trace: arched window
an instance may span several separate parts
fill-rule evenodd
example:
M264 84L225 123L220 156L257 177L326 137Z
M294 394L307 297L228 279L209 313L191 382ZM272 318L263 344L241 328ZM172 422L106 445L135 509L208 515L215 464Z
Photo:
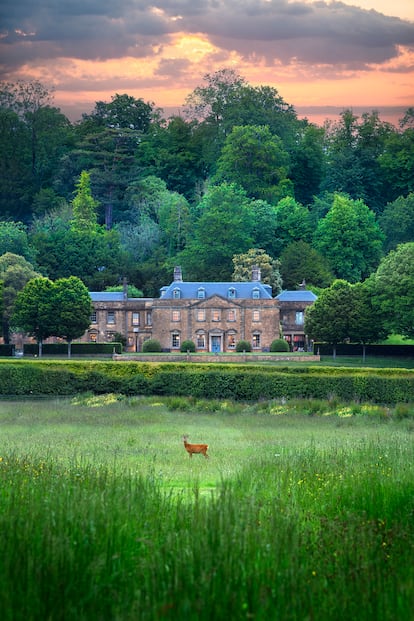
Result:
M181 292L180 288L174 288L173 291L173 298L175 299L179 299L181 296Z
M236 298L236 289L234 287L230 287L228 290L228 298L232 298L230 299Z
M254 287L252 291L252 298L255 299L259 299L260 297L260 291L258 287Z
M205 297L205 288L203 287L199 287L197 293L198 300L199 299L204 299Z

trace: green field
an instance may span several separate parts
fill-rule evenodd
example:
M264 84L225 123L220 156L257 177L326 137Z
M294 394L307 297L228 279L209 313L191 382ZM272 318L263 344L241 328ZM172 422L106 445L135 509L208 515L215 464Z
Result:
M0 401L0 572L0 607L3 621L87 621L276 619L282 621L413 620L414 600L414 406L385 407L322 401L268 402L249 404L176 398L130 398L108 395L55 400ZM188 434L191 441L209 443L210 460L196 454L191 460L183 448L181 435Z

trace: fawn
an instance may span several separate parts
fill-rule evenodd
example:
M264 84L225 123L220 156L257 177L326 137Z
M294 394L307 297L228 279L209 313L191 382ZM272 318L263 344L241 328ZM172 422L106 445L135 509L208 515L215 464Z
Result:
M199 454L203 454L206 458L210 458L207 454L208 446L207 444L191 444L187 442L188 436L184 434L183 439L185 448L191 458L192 458L193 454L194 453Z

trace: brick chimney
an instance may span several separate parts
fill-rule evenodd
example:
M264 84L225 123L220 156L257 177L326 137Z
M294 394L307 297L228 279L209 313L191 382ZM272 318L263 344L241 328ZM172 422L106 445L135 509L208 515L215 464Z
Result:
M174 269L174 279L173 277L174 282L182 282L182 271L180 266L176 266Z
M261 271L259 266L257 265L256 265L252 267L252 281L255 282L260 282L261 280Z
M123 299L126 300L127 300L128 296L128 285L127 280L124 276L123 281Z

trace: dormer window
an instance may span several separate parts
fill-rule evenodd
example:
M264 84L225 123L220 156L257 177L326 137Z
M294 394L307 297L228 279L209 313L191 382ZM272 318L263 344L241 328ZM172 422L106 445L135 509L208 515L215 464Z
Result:
M260 291L258 287L254 287L252 291L252 298L255 299L259 299L260 297Z
M197 293L198 300L199 299L204 299L205 297L205 291L204 287L199 287Z
M173 298L176 299L180 299L181 296L181 292L180 288L174 288L173 291Z
M232 287L228 289L228 298L232 298L230 299L236 298L236 289L233 287Z

